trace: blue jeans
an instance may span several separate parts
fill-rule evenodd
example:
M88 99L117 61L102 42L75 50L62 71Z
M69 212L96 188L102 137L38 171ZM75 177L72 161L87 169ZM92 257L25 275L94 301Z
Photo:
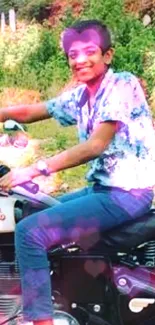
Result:
M32 215L26 218L17 224L15 235L15 240L16 252L19 264L21 278L24 319L30 321L52 319L51 287L48 261L47 256L48 249L57 244L75 241L80 242L84 249L88 249L99 240L100 231L105 231L129 220L138 218L149 210L152 202L153 196L153 191L148 189L142 190L133 190L128 192L115 188L109 188L96 185L92 187L88 187L70 194L67 194L59 198L62 204L58 204L41 212Z

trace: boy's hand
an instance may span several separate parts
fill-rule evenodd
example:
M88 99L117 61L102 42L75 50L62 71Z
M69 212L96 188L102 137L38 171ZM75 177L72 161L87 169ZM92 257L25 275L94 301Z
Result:
M0 179L0 190L7 191L9 191L11 188L28 181L31 181L35 175L34 171L33 166L29 166L31 167L19 168L15 168L13 169L8 173L2 177Z

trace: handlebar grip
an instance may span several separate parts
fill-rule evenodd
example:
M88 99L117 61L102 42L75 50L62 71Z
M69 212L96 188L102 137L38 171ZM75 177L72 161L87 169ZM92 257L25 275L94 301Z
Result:
M10 173L10 168L8 166L4 165L0 165L0 177L1 177L8 173L9 171Z
M21 184L18 185L23 188L29 192L33 194L36 194L39 190L39 185L35 183L31 182L33 181L27 181L29 182L25 182Z
M21 184L17 185L23 188L29 192L33 194L36 194L39 190L39 185L35 183L32 182L32 181L29 181L25 182ZM9 171L10 173L10 168L8 166L4 165L0 165L0 177L1 177L8 173Z

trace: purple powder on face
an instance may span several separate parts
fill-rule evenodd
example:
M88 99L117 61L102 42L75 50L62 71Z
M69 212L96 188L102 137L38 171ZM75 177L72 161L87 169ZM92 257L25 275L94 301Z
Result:
M96 45L101 48L103 47L101 38L98 32L94 29L93 28L87 29L80 33L70 27L63 32L61 40L63 49L66 54L68 54L70 48L73 42L75 42L80 41L85 43L89 42L93 42Z

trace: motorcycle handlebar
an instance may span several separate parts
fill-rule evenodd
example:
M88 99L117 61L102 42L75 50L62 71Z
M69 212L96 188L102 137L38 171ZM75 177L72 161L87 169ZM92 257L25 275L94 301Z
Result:
M29 192L33 194L36 194L39 190L39 185L31 181L26 181L28 182L25 182L21 184L17 185L23 188ZM8 166L4 165L0 165L0 178L6 174L10 171L10 168Z
M21 184L18 185L23 188L29 192L33 194L36 194L39 190L39 185L31 181L27 181L29 182L25 182Z

